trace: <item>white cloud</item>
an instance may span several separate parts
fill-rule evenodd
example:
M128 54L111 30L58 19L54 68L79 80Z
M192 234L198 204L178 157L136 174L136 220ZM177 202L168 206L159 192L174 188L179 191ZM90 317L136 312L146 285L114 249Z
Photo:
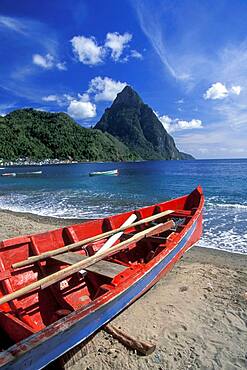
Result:
M96 40L93 36L89 37L82 36L74 36L71 40L72 45L74 54L79 61L84 64L89 65L97 65L106 61L107 56L111 55L110 56L114 61L119 62L127 62L130 58L143 59L142 54L136 50L132 49L128 54L124 56L124 50L128 48L128 44L132 39L133 35L127 32L120 34L116 32L111 33L107 33L105 42L103 45L99 45Z
M223 99L228 96L228 91L225 85L219 82L212 84L212 86L207 90L203 96L205 100L211 99L214 100L219 99Z
M90 102L93 98L96 102L99 101L112 101L116 98L117 94L123 90L127 83L125 82L116 81L108 77L102 77L98 76L91 80L87 91L81 94L80 93L71 95L66 93L62 94L52 94L42 97L42 100L46 102L55 102L59 105L67 105L73 102L72 106L76 106L74 102L89 103L93 105L90 106L95 106ZM79 107L84 105L77 105ZM89 107L89 105L86 106Z
M60 97L57 95L50 95L42 97L42 100L46 102L56 102L60 100Z
M99 76L90 81L88 90L81 94L72 94L74 95L64 94L59 95L57 94L52 94L42 97L42 100L48 103L55 103L61 106L67 107L67 111L69 115L76 119L88 119L92 118L96 116L96 105L90 100L94 99L97 103L97 101L113 101L116 97L116 96L127 84L126 82L114 81L113 79L106 77L103 78Z
M68 94L56 95L58 94L53 94L46 96L42 97L42 100L49 103L56 103L60 106L64 106L68 104L71 101L75 99L74 97Z
M240 95L241 90L242 90L241 86L237 85L238 86L233 86L231 87L231 91L233 94Z
M184 130L185 129L194 129L203 128L202 121L198 119L193 119L189 121L183 120L177 120L176 125L177 123L178 129Z
M78 94L78 96L80 99L80 101L86 102L90 100L89 94L88 93L84 93L82 94Z
M124 49L131 40L132 39L132 35L129 33L127 33L127 32L122 35L116 32L112 33L107 33L106 37L105 46L106 47L110 49L111 49L111 58L112 56L113 60L118 61L123 52Z
M67 70L66 66L66 62L57 62L56 64L54 57L50 54L49 53L44 56L43 56L39 54L34 54L32 57L32 59L33 63L42 68L47 69L57 68L59 70Z
M0 16L0 26L7 28L18 33L20 33L25 35L26 33L26 28L18 19L11 17L4 16Z
M87 119L92 118L96 116L96 105L91 102L90 103L90 99L89 94L86 93L82 94L78 94L77 97L69 95L70 94L63 94L61 95L53 94L46 96L42 97L42 100L48 103L56 103L60 106L67 106L67 113L72 117L76 119Z
M143 59L143 55L139 52L136 50L133 49L129 51L131 52L125 56L125 57L118 61L125 63L127 62L132 58L141 60Z
M184 72L184 68L176 67L176 63L173 61L179 59L177 58L171 57L171 51L168 55L168 50L166 40L163 34L163 28L164 24L160 17L163 13L160 9L155 2L135 1L133 5L137 13L137 14L141 29L148 39L150 43L160 59L162 63L171 76L178 80L190 80L190 75L186 72Z
M189 121L177 119L173 119L170 117L166 115L165 115L158 117L161 122L166 130L170 133L177 131L191 129L198 129L203 128L203 125L201 120L197 119L193 119Z
M67 101L71 101L75 98L71 96L72 95L67 94L63 94L63 96Z
M116 98L117 94L118 93L123 90L123 88L128 84L125 82L116 81L110 78L106 77L103 78L99 76L91 80L90 84L89 85L88 93L94 93L95 95L95 101L112 101Z
M67 71L66 62L58 62L56 65L57 69L65 71L66 69Z
M136 50L132 49L130 53L130 56L133 58L139 59L143 59L143 55L139 52Z
M102 62L103 60L104 52L104 48L100 46L98 46L96 41L94 37L74 36L71 40L72 45L73 47L73 51L75 55L79 60L81 62L84 64L91 65L96 65Z
M32 58L34 64L38 65L38 66L43 68L45 69L49 69L53 68L54 62L54 57L52 55L48 54L47 54L44 56L43 56L39 54L34 54Z
M83 119L92 118L96 116L96 105L88 101L72 100L69 105L67 111L70 116L76 119Z
M238 85L234 86L233 86L229 89L223 84L221 82L217 82L217 83L212 84L212 86L207 90L203 96L205 100L211 99L214 100L218 99L222 99L226 98L229 94L234 94L239 95L241 91L241 86Z

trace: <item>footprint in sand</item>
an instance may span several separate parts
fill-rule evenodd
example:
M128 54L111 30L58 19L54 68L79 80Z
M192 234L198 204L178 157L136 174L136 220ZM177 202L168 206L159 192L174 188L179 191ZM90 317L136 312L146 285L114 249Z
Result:
M177 339L178 338L178 334L175 332L171 332L167 334L167 337L172 340Z
M181 327L184 331L187 331L187 326L186 326L182 324Z
M188 287L186 286L181 286L179 289L180 292L184 292L188 290Z

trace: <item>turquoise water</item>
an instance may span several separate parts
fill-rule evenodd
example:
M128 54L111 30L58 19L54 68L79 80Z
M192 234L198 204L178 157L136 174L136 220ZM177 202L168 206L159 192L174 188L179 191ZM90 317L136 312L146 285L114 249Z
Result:
M207 160L185 161L153 161L129 163L94 163L24 167L12 167L0 172L18 172L42 170L42 175L35 177L0 177L0 208L43 215L70 218L96 218L159 202L188 193L200 183L203 187L206 199L204 215L204 235L198 245L236 252L247 253L247 160ZM120 176L107 176L89 177L89 172L109 170L119 168Z

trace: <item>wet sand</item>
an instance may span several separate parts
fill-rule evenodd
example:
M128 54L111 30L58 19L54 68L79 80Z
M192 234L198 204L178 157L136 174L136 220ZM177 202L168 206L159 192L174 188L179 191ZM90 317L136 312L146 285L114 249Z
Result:
M137 338L149 340L157 344L157 350L148 357L141 356L127 349L108 334L102 331L98 332L88 345L71 356L63 356L63 361L55 364L56 369L62 362L64 368L73 370L86 369L90 370L111 369L155 369L159 370L170 369L219 369L230 370L247 368L247 256L210 249L194 247L179 261L172 271L141 298L111 322ZM23 234L39 232L74 223L81 222L80 220L66 220L5 211L0 211L0 240Z

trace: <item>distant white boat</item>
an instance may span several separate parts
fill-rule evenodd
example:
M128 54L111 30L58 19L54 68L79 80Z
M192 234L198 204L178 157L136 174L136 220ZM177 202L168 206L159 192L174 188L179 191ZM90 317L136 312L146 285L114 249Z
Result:
M28 172L16 173L16 176L27 176L38 175L42 174L42 171L35 171L31 172Z
M89 176L97 176L101 175L108 176L115 176L119 175L119 173L118 169L114 169L116 170L103 171L97 172L93 172L89 173Z
M4 167L0 167L0 170L4 170L6 168Z
M0 175L2 176L6 176L7 178L7 176L11 177L12 176L16 176L16 173L4 173Z
M25 172L19 173L21 172L14 173L16 172L8 173L4 173L0 175L2 176L7 176L11 177L12 175L12 177L19 176L29 176L38 175L42 174L42 171L34 171L32 172Z

